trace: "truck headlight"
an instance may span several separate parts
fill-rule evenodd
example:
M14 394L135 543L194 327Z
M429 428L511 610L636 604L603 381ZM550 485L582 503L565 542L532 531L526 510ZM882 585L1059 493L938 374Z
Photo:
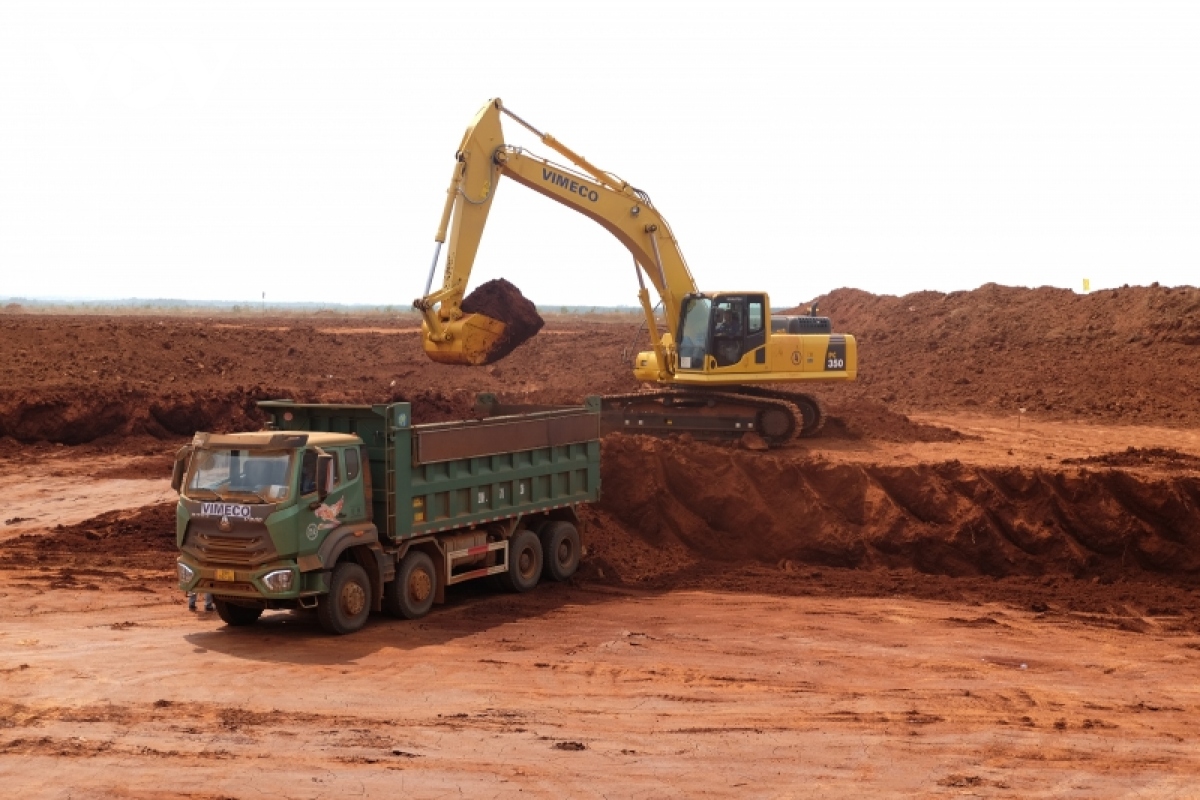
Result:
M292 570L277 570L265 574L262 578L263 583L271 592L282 592L290 590L293 586L294 574Z
M177 562L177 570L179 582L181 584L186 584L190 583L196 574L195 570L181 562Z

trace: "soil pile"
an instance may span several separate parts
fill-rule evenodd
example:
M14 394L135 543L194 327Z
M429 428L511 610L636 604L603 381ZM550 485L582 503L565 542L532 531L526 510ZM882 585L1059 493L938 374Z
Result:
M793 453L761 455L696 443L688 445L645 437L621 436L603 442L603 498L593 522L592 550L628 582L654 580L699 563L815 564L849 568L904 568L951 576L1059 575L1106 578L1147 573L1200 576L1200 473L1148 477L1119 471L1059 470L972 466L953 461L904 467L805 459Z
M224 431L262 424L254 404L257 400L285 398L309 402L413 402L416 422L434 422L470 416L476 392L490 392L521 403L576 403L589 393L619 393L635 388L624 351L636 326L593 322L554 331L567 335L537 336L492 368L470 371L429 361L421 346L418 320L384 315L324 318L319 315L264 316L244 315L161 320L153 317L16 315L0 320L0 434L23 442L48 441L77 444L108 436L150 435L162 438L190 437L195 430ZM577 364L585 340L589 370L582 374Z
M255 404L260 400L286 398L304 402L342 402L346 403L411 402L417 422L430 422L469 418L473 413L473 397L463 392L448 394L426 390L407 393L390 390L371 397L360 390L315 392L275 390L259 386L217 390L167 391L159 393L142 390L99 389L86 395L64 390L0 390L0 436L26 442L46 441L74 445L129 437L148 436L160 439L190 438L196 431L221 432L261 429L267 420Z
M16 314L0 316L0 434L24 440L86 441L98 430L171 430L159 417L189 416L190 394L240 425L241 397L364 402L434 393L467 412L477 391L493 392L512 402L573 403L588 395L636 391L630 367L634 353L648 345L636 315L607 323L589 315L554 317L544 329L533 305L513 291L532 315L526 318L510 295L480 286L471 297L485 301L477 309L512 324L514 308L523 316L513 328L539 333L485 371L429 362L420 343L419 320L413 315L263 315L248 313L182 318ZM1025 407L1028 419L1076 419L1096 422L1189 425L1200 423L1200 289L1148 287L1079 294L1057 289L1021 289L990 285L968 292L879 296L844 288L820 299L821 313L831 315L836 329L859 337L860 372L857 383L805 386L851 428L826 427L825 435L870 438L885 425L879 412L970 411L1015 417ZM54 417L69 421L80 433L56 435Z
M484 363L489 364L504 358L519 346L535 336L544 327L544 322L533 303L523 296L517 287L503 279L495 279L481 285L463 299L461 306L463 313L477 313L504 323L506 327L501 337L497 340Z
M1086 464L1128 468L1132 467L1153 466L1195 470L1200 468L1200 457L1179 451L1173 448L1152 447L1144 448L1132 446L1123 451L1079 458L1070 458L1062 459L1063 464Z
M919 292L900 297L874 295L854 289L839 289L818 300L821 314L831 316L835 330L856 335L859 347L859 382L820 389L823 397L873 399L904 411L960 408L1016 415L1022 407L1032 416L1151 424L1194 424L1200 420L1200 288L1130 287L1082 295L1056 288L1023 289L989 284L970 292ZM805 305L789 313L803 313Z
M169 565L177 551L175 540L175 503L165 503L146 507L107 512L73 525L57 525L44 533L24 534L7 542L3 550L3 565L8 566L52 565L73 564L78 556L86 563L98 566L117 564L133 567L160 569ZM71 570L65 568L62 574L69 577Z
M817 440L829 439L868 440L890 442L950 442L973 438L958 431L946 427L916 422L876 401L860 400L840 403L828 409L828 415Z

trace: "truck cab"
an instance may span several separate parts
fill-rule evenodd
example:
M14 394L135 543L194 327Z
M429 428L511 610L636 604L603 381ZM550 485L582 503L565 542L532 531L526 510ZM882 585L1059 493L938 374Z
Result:
M315 597L328 592L327 577L322 571L306 570L330 539L363 538L379 541L371 512L371 483L362 440L350 434L285 431L268 433L198 434L180 459L177 516L178 569L181 589L217 594L217 608L222 617L255 617L268 607L315 605ZM237 604L252 599L255 607Z

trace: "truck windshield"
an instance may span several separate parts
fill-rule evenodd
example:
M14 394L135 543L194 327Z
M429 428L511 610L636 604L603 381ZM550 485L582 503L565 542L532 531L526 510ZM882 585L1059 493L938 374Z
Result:
M275 502L289 497L292 471L292 451L276 450L198 449L192 457L190 473L184 492L189 497L215 496L223 500L232 495L253 495L261 502Z
M709 298L701 297L693 297L685 300L683 310L678 350L679 354L679 368L684 369L704 369L711 302Z

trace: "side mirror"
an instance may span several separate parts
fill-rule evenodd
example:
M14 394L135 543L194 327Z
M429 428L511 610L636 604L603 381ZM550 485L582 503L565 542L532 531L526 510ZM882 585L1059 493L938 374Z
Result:
M317 460L317 489L319 498L323 501L327 496L329 492L329 480L333 458L332 455L323 453L318 455Z
M185 472L194 448L191 446L185 446L176 453L173 470L171 486L173 491L180 493Z

